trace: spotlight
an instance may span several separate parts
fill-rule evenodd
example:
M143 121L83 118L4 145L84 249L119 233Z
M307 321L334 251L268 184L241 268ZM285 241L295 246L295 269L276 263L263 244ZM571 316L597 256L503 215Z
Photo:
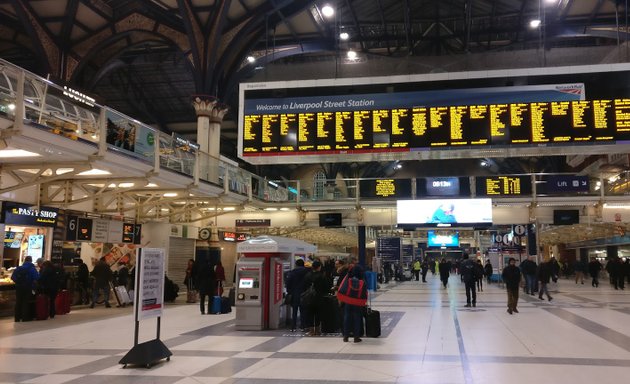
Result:
M247 59L247 60L249 63L253 63L257 60L252 56L248 56Z
M538 28L541 24L541 20L537 19L533 19L535 20L531 20L529 24L531 28Z
M341 32L339 36L340 39L343 40L348 40L349 38L349 34L346 32Z
M357 53L354 51L351 50L347 52L347 58L351 60L353 60L357 58Z
M332 17L334 14L334 10L332 6L328 4L327 4L323 6L321 10L323 15L328 18Z

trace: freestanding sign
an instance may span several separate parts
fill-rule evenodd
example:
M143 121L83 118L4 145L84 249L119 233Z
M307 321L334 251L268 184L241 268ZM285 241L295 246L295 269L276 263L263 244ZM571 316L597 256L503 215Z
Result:
M163 297L164 283L164 249L152 248L142 248L138 251L136 268L134 308L135 327L134 338L134 346L119 362L124 368L129 364L148 367L163 359L170 361L171 351L160 341L160 326L164 303ZM141 343L138 342L140 320L147 319L157 317L157 334L155 339Z

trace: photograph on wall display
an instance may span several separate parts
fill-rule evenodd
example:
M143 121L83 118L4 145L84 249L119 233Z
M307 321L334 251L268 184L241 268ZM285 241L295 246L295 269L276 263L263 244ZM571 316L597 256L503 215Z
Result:
M136 263L136 245L120 243L121 244L104 243L103 246L103 253L102 253L106 263L115 271L124 265L131 267Z

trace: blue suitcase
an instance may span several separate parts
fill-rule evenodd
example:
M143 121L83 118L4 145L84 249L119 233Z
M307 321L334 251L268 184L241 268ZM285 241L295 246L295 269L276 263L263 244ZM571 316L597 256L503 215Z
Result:
M377 289L377 273L370 271L366 271L365 274L365 278L367 285L367 289L372 291L376 291Z
M222 300L221 296L214 296L212 300L212 304L210 309L210 313L215 314L220 314L221 312L221 306Z

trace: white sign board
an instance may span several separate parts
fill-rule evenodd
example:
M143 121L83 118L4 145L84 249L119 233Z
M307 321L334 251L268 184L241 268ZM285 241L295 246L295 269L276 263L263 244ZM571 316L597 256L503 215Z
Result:
M135 311L138 320L140 320L162 316L164 304L163 298L164 296L164 266L165 258L164 249L158 248L145 248L140 251L140 257L138 261L138 265L140 273L135 285L139 289L138 296L138 300L134 300Z

